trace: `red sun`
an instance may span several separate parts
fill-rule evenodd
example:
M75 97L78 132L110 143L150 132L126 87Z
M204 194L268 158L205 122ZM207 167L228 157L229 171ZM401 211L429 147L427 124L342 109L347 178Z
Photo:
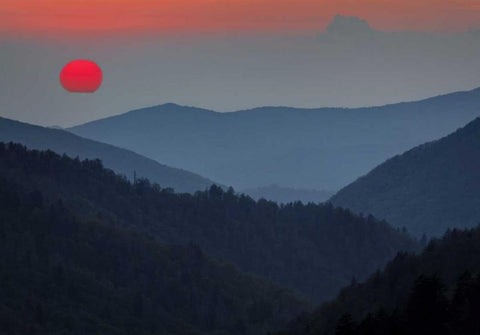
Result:
M66 64L61 71L60 76L60 83L68 92L85 93L93 93L99 88L102 82L102 70L95 62L88 60L80 60L74 60Z

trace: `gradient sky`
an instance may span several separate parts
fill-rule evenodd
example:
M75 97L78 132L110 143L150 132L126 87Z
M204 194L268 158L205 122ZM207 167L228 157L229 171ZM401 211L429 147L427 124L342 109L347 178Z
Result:
M285 31L291 32L323 29L335 14L354 15L364 18L376 29L387 31L418 31L455 32L480 27L480 2L470 0L275 0L67 0L3 0L0 12L0 32L4 34L52 34L65 33L136 32L140 31L149 33L166 32L217 32L232 31L236 32Z

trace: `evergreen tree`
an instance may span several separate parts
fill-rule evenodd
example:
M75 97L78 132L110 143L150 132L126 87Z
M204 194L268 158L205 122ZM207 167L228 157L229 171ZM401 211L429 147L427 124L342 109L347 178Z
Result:
M409 328L412 334L426 334L445 335L449 334L449 328L448 324L449 316L449 306L448 301L445 295L445 289L438 276L426 276L422 275L416 280L407 304L407 315Z
M342 315L338 321L335 330L335 335L354 335L355 333L356 326L351 315L347 313L347 314Z

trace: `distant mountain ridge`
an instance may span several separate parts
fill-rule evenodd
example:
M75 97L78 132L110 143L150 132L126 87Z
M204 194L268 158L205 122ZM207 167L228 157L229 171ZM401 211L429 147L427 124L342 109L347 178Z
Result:
M480 197L478 191L480 187L480 117L459 130L439 140L421 145L388 160L340 191L330 199L333 204L347 208L356 212L371 213L377 217L386 219L397 227L406 227L409 231L418 236L425 233L431 236L439 236L449 228L464 228L476 226L480 223Z
M32 149L51 150L60 154L66 154L73 158L78 157L82 159L101 159L104 165L118 173L123 175L132 180L135 172L139 177L145 177L165 188L169 187L178 192L193 192L207 189L213 182L196 174L180 169L169 167L131 151L77 136L69 132L58 129L47 128L28 124L0 117L0 141L20 143Z
M198 108L168 104L136 110L67 129L76 134L129 149L167 164L184 168L240 190L264 185L275 184L298 188L337 190L351 182L388 158L418 145L444 136L480 115L480 88L466 92L458 92L419 101L382 106L351 109L339 108L300 109L288 107L265 107L229 113L220 113Z

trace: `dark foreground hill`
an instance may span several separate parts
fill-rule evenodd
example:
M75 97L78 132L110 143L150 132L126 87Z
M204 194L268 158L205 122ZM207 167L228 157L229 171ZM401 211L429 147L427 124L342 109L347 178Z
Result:
M385 270L374 274L363 284L355 283L344 289L334 301L324 305L314 313L296 319L284 334L309 335L320 334L325 335L418 335L433 334L438 335L475 335L480 334L480 250L480 228L469 230L452 230L441 239L431 241L421 255L400 254L386 266Z
M351 209L356 212L371 213L377 217L386 219L395 226L406 227L408 231L419 236L424 233L435 236L441 235L449 228L473 227L480 223L480 145L480 119L476 119L463 128L448 136L439 140L422 145L387 161L336 194L331 200L333 204Z
M219 263L206 256L197 246L164 246L141 233L128 230L99 217L86 220L78 215L62 200L49 204L39 191L28 191L17 185L0 178L0 309L0 333L13 335L34 334L103 334L107 335L134 334L263 334L278 327L308 305L286 291L267 282L238 272L232 265Z
M414 251L418 245L404 234L371 217L364 218L342 209L335 208L328 204L323 205L295 203L281 206L264 200L256 202L249 197L235 195L232 189L226 192L214 185L207 191L194 194L175 194L145 180L138 180L132 185L109 170L104 169L99 160L82 162L48 152L28 151L17 145L0 146L0 175L31 190L41 190L51 202L60 198L87 219L101 218L143 232L162 242L187 245L191 240L213 257L234 263L243 271L251 272L269 279L275 283L295 290L310 299L319 302L333 297L340 288L348 283L355 277L362 279L383 265L400 250Z
M170 187L179 192L193 192L207 189L214 182L195 174L184 170L172 168L161 164L151 159L139 155L134 152L80 137L59 129L45 128L3 118L0 118L0 141L20 143L32 149L45 150L49 149L60 154L67 154L72 157L78 157L82 159L101 159L105 166L132 179L135 171L138 177L145 177L166 187Z
M421 101L374 107L352 109L332 108L304 109L281 107L266 107L231 113L219 113L202 109L170 104L136 110L120 115L92 122L68 129L78 135L129 149L168 165L184 168L221 183L242 189L274 184L303 189L337 190L353 181L390 157L423 143L445 136L480 115L480 88L472 91L449 94Z

